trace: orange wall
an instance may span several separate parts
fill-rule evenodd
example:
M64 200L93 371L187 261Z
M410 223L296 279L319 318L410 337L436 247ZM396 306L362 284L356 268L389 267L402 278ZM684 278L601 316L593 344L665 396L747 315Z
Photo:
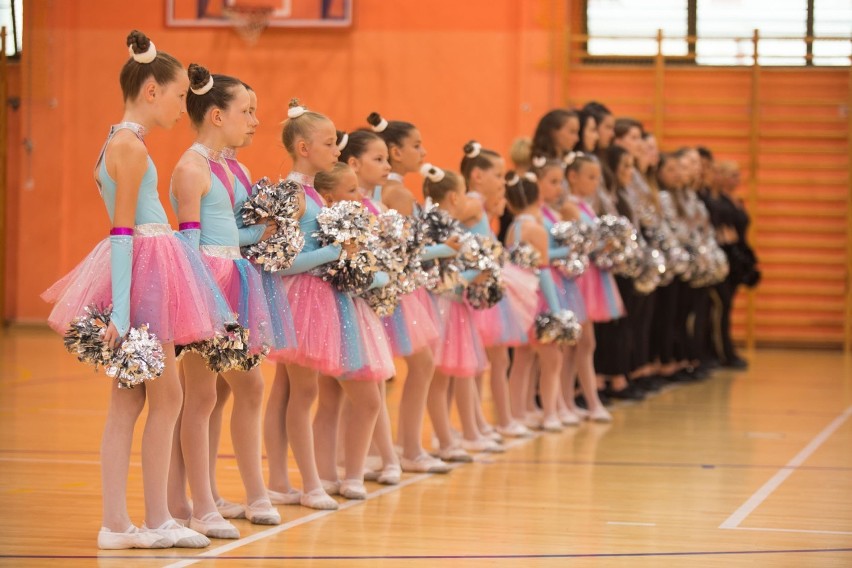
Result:
M430 160L445 167L457 167L463 143L474 137L490 148L507 149L514 135L531 132L537 117L561 101L561 84L550 56L556 29L566 19L560 0L514 0L416 1L354 0L354 26L344 30L267 30L255 47L249 49L230 29L166 29L164 1L117 3L112 0L25 1L25 31L30 39L21 64L23 100L17 137L33 139L34 149L30 158L21 153L10 188L18 205L16 214L25 218L8 240L13 251L7 316L20 321L44 319L49 309L37 295L78 262L108 232L109 222L92 180L93 165L109 125L119 120L122 108L117 76L127 56L122 42L130 29L137 28L149 34L158 46L185 62L200 62L217 72L236 75L252 85L259 95L261 127L252 147L241 156L256 176L286 173L290 164L279 141L280 127L289 97L299 96L307 105L330 116L341 129L361 127L367 114L376 109L388 117L412 121L421 128ZM187 120L170 132L153 132L147 140L159 172L161 196L166 196L170 171L193 137Z

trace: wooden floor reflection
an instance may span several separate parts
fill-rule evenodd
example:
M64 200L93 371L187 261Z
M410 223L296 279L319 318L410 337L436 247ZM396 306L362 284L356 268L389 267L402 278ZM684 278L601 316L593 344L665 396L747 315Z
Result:
M67 565L72 566L345 566L726 566L852 566L852 361L837 352L761 351L751 354L751 368L744 373L722 372L702 383L671 388L642 403L615 407L612 425L591 424L518 443L504 455L485 456L444 476L405 475L401 486L387 488L368 483L371 496L366 502L349 502L336 513L319 513L297 507L281 507L284 525L267 529L236 521L243 537L240 541L216 541L205 551L176 550L99 552L94 544L100 515L99 440L106 409L107 380L65 354L60 340L47 330L18 328L0 335L0 565L13 566ZM233 501L241 498L240 482L228 439L221 448L220 487ZM138 435L128 488L131 514L138 525L143 520ZM398 398L403 378L389 386L392 402ZM263 371L271 383L273 367L267 364Z

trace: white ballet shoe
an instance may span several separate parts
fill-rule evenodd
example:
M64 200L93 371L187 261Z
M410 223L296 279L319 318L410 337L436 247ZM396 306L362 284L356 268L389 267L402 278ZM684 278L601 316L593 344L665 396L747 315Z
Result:
M223 498L221 498L215 502L217 509L223 518L228 519L240 519L245 518L245 507L241 504L228 501Z
M500 453L504 452L505 450L503 446L485 437L482 437L476 440L461 440L461 448L469 452L477 452Z
M376 480L379 483L385 485L396 485L400 483L402 470L399 464L389 464L381 471Z
M482 436L495 442L499 443L503 443L503 438L499 431L487 424L485 428L480 429Z
M528 438L533 436L533 432L528 428L519 422L513 421L508 426L504 427L499 426L496 428L499 433L505 437L524 438Z
M596 422L607 423L612 422L612 417L610 413L602 406L589 413L589 420Z
M341 482L340 487L340 495L347 499L354 500L361 500L366 499L367 495L366 489L363 483L360 479L346 479Z
M210 538L225 539L238 539L240 536L238 529L233 525L222 517L218 512L210 512L200 519L192 517L189 525L190 529Z
M582 420L587 420L590 414L588 410L576 406L568 408L572 412Z
M434 453L435 457L439 458L445 462L468 463L473 461L473 458L462 448L458 446L451 446L451 447L439 449Z
M523 424L531 430L540 430L542 425L542 418L534 413L527 413L523 420Z
M285 492L279 492L267 489L267 493L270 499L270 502L274 505L299 505L301 500L302 492L292 488Z
M210 541L206 536L195 531L190 528L182 526L172 518L156 528L147 528L144 524L142 530L157 534L169 540L172 547L183 548L203 548L210 545Z
M245 518L253 524L264 525L277 525L281 524L281 517L277 509L271 503L270 499L259 499L245 508Z
M541 425L542 430L553 433L563 432L563 424L560 419L555 417L551 417L544 420Z
M582 419L576 414L572 411L567 409L562 409L558 414L559 419L561 423L565 426L577 426L581 423Z
M333 481L329 480L321 480L322 485L324 492L330 496L339 495L340 493L340 481L336 480Z
M99 549L106 550L137 549L157 549L168 548L172 546L172 541L158 534L142 530L131 524L128 529L123 532L115 532L105 527L101 528L98 534L97 543Z
M309 508L321 510L337 510L340 505L321 488L319 488L307 493L303 493L300 500L301 505Z
M449 464L438 458L429 455L424 453L416 458L410 459L403 457L400 458L400 464L402 471L409 473L439 473L444 474L449 472L451 468Z
M365 481L377 481L382 472L383 464L380 456L367 456L364 467L364 475L363 477Z

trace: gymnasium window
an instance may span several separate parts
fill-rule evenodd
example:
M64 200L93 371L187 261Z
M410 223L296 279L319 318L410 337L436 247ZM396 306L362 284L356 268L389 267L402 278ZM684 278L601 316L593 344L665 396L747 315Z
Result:
M849 0L679 0L586 0L587 53L590 60L649 60L657 51L655 39L658 27L664 31L663 53L669 61L683 60L702 65L751 65L753 57L753 31L758 28L760 36L758 57L760 65L849 65L852 51L852 4ZM686 41L685 36L696 36L696 42L691 45ZM807 36L821 38L808 45Z
M6 55L9 57L15 57L21 54L22 43L23 21L23 0L0 0L0 27L6 27Z

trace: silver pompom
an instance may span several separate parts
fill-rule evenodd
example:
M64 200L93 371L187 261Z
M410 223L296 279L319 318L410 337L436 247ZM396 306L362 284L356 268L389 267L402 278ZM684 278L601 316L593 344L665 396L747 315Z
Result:
M245 225L256 225L272 218L277 224L276 233L269 238L252 245L241 247L243 256L263 267L266 271L275 272L289 268L304 246L304 237L296 218L300 207L299 196L302 188L291 180L281 180L273 185L265 176L253 186L251 197L243 205L241 211L242 219Z
M409 220L393 209L378 215L376 240L374 244L373 251L377 260L379 270L386 272L389 277L389 283L385 286L368 290L362 296L380 317L390 316L395 310L402 295L413 292L415 288L409 275L407 269L410 265L410 254L409 245L411 241L411 224Z
M536 337L539 342L545 344L555 343L569 345L575 345L579 339L582 332L582 327L573 312L569 310L561 310L556 312L540 314L535 318L535 327Z
M502 267L504 263L504 250L500 242L492 238L481 235L467 233L461 237L462 247L454 260L459 264L459 271L477 270L486 275L467 285L465 292L465 296L470 306L476 309L487 309L494 306L503 298L505 291L505 285L502 278Z
M536 248L528 243L522 242L512 246L508 249L509 261L513 264L523 269L533 272L537 274L541 263L541 255Z
M421 226L419 230L422 231L424 245L430 245L443 243L453 236L462 236L464 231L460 224L446 212L433 203L427 203L426 207L422 210L420 218ZM463 282L460 276L459 264L452 258L423 261L422 266L425 276L423 285L432 292L438 294L455 291Z
M592 259L599 268L628 276L634 275L636 270L636 258L641 252L637 232L628 219L622 216L610 215L604 215L597 220L596 229L597 242L591 256Z
M551 265L569 278L575 278L583 274L589 263L589 256L593 251L595 243L595 237L594 228L588 224L580 221L564 221L555 224L550 231L557 245L561 247L569 247L569 255L565 258L551 259Z
M149 334L147 325L141 325L137 328L132 328L116 349L111 349L102 339L109 325L111 316L111 307L102 308L93 305L85 307L85 314L74 318L64 336L64 343L67 350L78 357L79 361L93 365L97 368L104 365L107 376L117 379L119 388L132 388L145 381L152 380L160 376L164 369L164 355L161 343L154 334Z
M259 364L266 352L259 354L253 354L249 352L248 341L250 331L236 322L236 314L234 314L234 320L226 324L223 332L217 332L214 337L203 341L190 344L183 348L183 353L192 352L196 353L203 357L209 369L217 373L227 372L232 370L247 371Z
M375 273L379 270L378 261L374 252L377 239L377 219L362 203L353 201L340 201L329 207L323 208L317 216L319 228L314 234L322 246L334 245L356 245L357 251L353 254L343 252L338 260L324 265L315 270L314 274L329 282L343 292L359 295L367 291L373 281Z

